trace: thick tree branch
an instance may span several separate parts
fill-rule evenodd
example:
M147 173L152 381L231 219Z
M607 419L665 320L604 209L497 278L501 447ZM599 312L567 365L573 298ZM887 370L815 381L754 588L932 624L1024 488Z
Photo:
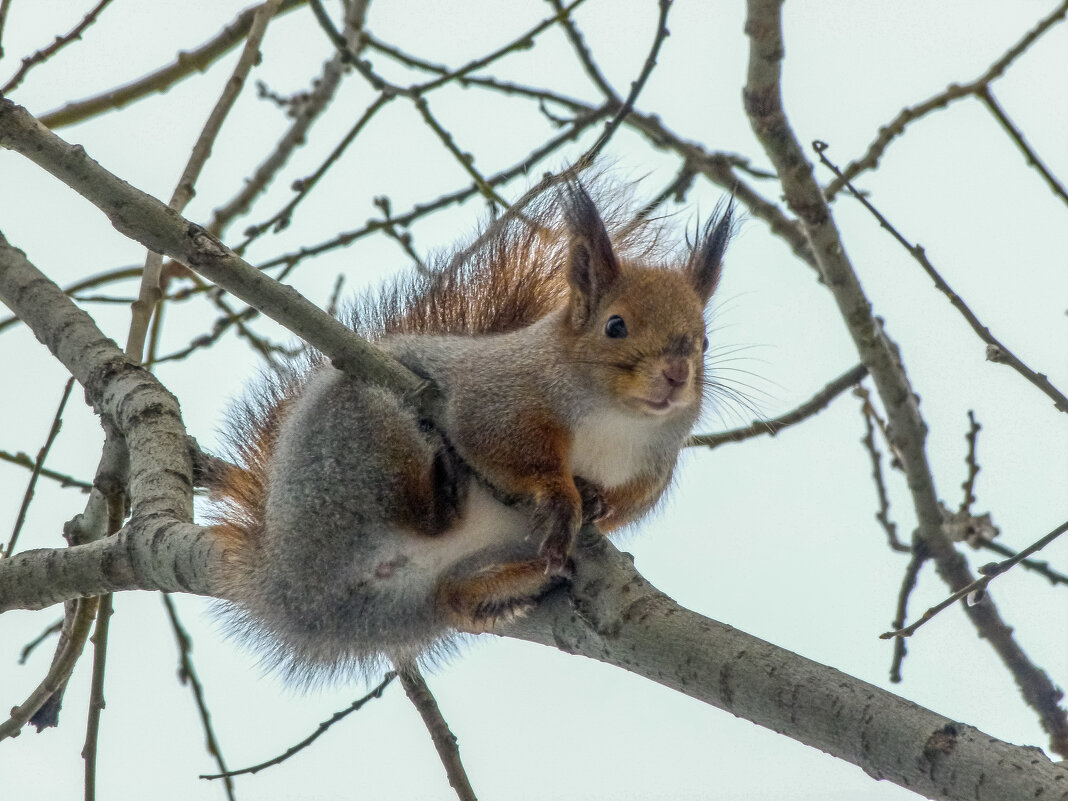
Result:
M0 236L0 299L21 317L82 385L95 408L123 435L129 452L129 488L135 511L131 520L117 535L67 549L26 551L1 562L5 580L0 581L0 610L14 608L37 609L60 602L125 589L165 589L215 595L221 593L219 572L223 552L213 537L203 537L200 527L192 525L191 461L177 402L149 373L127 362L120 351L70 299Z
M80 146L67 144L13 102L0 99L0 145L23 154L87 199L107 215L115 229L152 250L178 260L236 296L259 309L329 356L338 368L352 371L372 381L387 383L415 392L422 386L415 376L290 288L280 284L249 265L201 227L189 221L158 200L119 179L90 158Z
M586 534L576 559L577 571L570 598L563 592L554 593L527 617L498 629L497 633L524 639L618 666L855 764L875 779L885 779L929 798L974 801L979 787L984 799L1068 799L1068 768L1054 764L1036 749L1011 745L892 694L681 607L648 583L633 567L632 559L599 537Z

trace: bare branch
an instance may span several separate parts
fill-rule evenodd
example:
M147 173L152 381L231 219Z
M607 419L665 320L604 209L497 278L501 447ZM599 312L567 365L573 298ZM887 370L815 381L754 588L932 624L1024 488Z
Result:
M564 20L586 0L573 0L570 5L562 9L556 14L544 20L514 40L480 58L476 59L457 69L446 73L437 78L423 84L412 87L411 92L416 95L421 95L488 65L509 53L525 49L531 46L535 37L558 22Z
M14 103L0 98L0 144L28 157L103 210L117 230L152 250L182 262L241 299L251 303L332 358L339 369L352 370L368 378L415 391L424 385L411 373L290 288L280 285L245 262L202 228L186 220L158 200L126 184L88 157L80 146L70 146ZM28 323L31 308L18 309L5 299ZM34 269L16 251L27 271ZM5 295L0 281L0 298Z
M10 7L11 0L0 0L0 58L2 58L4 54L2 43L2 36L4 27Z
M882 469L881 455L876 445L874 435L876 422L885 436L885 425L875 412L871 404L866 388L858 387L853 391L862 401L861 410L866 429L865 437L861 440L869 454L872 464L872 477L877 491L879 509L875 516L887 535L888 544L892 550L900 552L909 552L913 551L898 538L896 525L889 517L889 500Z
M412 101L426 123L465 171L472 177L479 192L489 201L502 209L507 209L509 205L493 188L487 180L474 166L474 157L471 153L462 151L456 143L451 133L444 128L432 114L426 101L422 96L418 96Z
M581 533L571 594L560 591L552 593L527 616L498 628L496 632L582 655L629 670L689 696L856 764L871 776L893 782L925 797L974 801L974 787L982 785L984 798L1016 799L1044 796L1068 780L1063 767L1050 761L1034 749L1020 749L887 692L680 607L634 571L633 561L588 527Z
M176 608L169 594L165 593L161 596L176 639L179 655L178 676L180 683L188 685L193 695L204 732L207 750L209 754L215 761L224 780L225 792L230 801L234 801L234 786L230 776L226 775L228 770L211 722L211 717L201 684L192 661L192 645L191 638L178 617Z
M714 434L693 435L687 446L699 446L711 449L726 443L737 442L761 435L775 436L779 431L813 416L827 407L831 401L846 390L860 382L868 374L867 368L862 365L857 365L832 381L807 401L789 412L776 418L755 422L747 427Z
M1068 576L1051 568L1049 562L1024 558L1018 563L1023 569L1035 572L1049 580L1052 585L1060 584L1068 586ZM1018 555L1015 551L999 543L981 538L977 543L977 547L989 550L1006 557L1014 557Z
M930 558L922 541L915 539L911 559L906 567L899 593L895 617L892 625L896 628L904 625L907 618L908 602L912 592L916 587L918 576L925 562ZM896 638L894 642L893 655L890 671L890 682L899 684L902 680L901 669L907 650L904 638Z
M226 118L237 99L251 70L260 60L260 45L268 24L278 10L281 0L267 0L255 11L244 49L233 71L200 134L168 204L174 210L181 213L195 194L195 184L211 153L212 147ZM163 256L150 250L147 255L138 298L131 306L131 322L125 351L128 358L135 363L143 362L145 337L150 319L162 295L160 281Z
M20 68L16 73L0 90L0 95L7 95L14 91L32 68L46 61L72 42L79 40L86 29L95 22L97 17L112 0L101 0L67 35L56 37L52 44L23 59ZM6 15L6 7L2 13Z
M77 601L69 629L65 630L66 637L61 639L55 658L45 678L23 703L11 709L10 717L0 725L0 740L17 735L25 724L64 686L88 638L96 612L98 602L98 598L82 598Z
M472 185L441 196L431 201L415 206L407 212L388 220L372 220L360 228L342 233L327 241L276 257L260 264L259 269L264 270L284 264L289 268L304 260L350 244L373 233L395 225L408 226L413 222L445 207L462 202L479 193L478 185ZM491 186L497 186L527 173L533 166L577 137L585 130L608 113L604 108L589 115L577 117L569 128L547 142L514 165L486 179Z
M920 627L940 612L958 601L971 596L970 603L976 605L986 601L985 588L992 580L1022 561L1031 554L1040 550L1049 544L1068 529L1068 522L1065 522L1051 532L1011 558L999 563L991 563L982 567L980 571L983 575L925 612L922 617L911 625L881 634L880 638L884 639L909 637Z
M249 227L246 231L246 239L233 250L238 253L243 253L251 243L267 230L282 230L290 224L293 212L307 196L325 174L338 160L350 144L362 131L375 115L381 109L393 98L387 94L380 94L364 111L349 131L311 175L294 182L295 193L293 198L279 211L263 222Z
M970 428L966 436L968 447L966 458L966 464L968 468L968 474L961 486L964 492L963 500L959 508L959 513L969 513L972 505L976 500L974 492L976 478L980 470L976 455L978 434L981 428L975 418L973 410L969 410L968 415ZM903 625L903 621L896 626Z
M85 765L85 801L94 801L96 794L96 760L98 745L100 716L105 706L103 688L106 665L107 644L110 620L113 614L113 594L101 596L94 633L91 639L94 646L93 670L87 720L87 732L82 754Z
M672 0L659 0L659 14L656 31L652 45L637 79L632 83L630 91L625 100L608 123L598 140L594 144L576 163L581 167L592 164L604 149L620 125L632 111L639 96L656 64L660 49L669 34L667 27L667 18Z
M261 194L287 162L296 148L304 144L312 125L330 104L344 74L342 53L337 53L324 66L321 74L295 113L292 125L278 141L273 150L260 164L238 193L228 202L214 211L212 218L206 227L214 235L221 238L226 226L237 217L247 212L255 198ZM358 55L365 45L362 36L368 2L355 2L350 4L344 35L348 50Z
M1053 400L1057 410L1068 413L1068 398L1052 385L1045 374L1033 371L995 337L987 326L983 325L969 307L941 276L928 259L922 246L912 244L847 180L845 185L853 195L904 248L908 251L935 283L936 288L944 294L965 319L981 340L987 344L987 359L992 362L1008 364L1031 383ZM817 141L812 144L822 163L838 176L844 175L826 156L827 144Z
M39 451L33 463L32 473L23 497L12 533L5 551L0 551L0 558L9 557L13 554L20 532L24 524L29 505L33 498L37 481L42 472L47 455L59 432L62 424L62 416L74 382L73 376L66 383L54 418L45 442Z
M1051 14L1044 18L978 78L966 84L951 84L947 89L923 102L902 111L888 124L880 128L878 135L869 147L864 157L849 164L842 172L842 176L831 182L825 190L825 196L830 201L844 186L846 181L850 181L866 170L874 169L888 146L903 133L910 123L961 98L976 95L996 79L1040 37L1068 13L1068 0L1064 0Z
M460 758L457 739L447 724L433 695L416 665L409 664L398 667L398 675L407 696L422 718L430 734L440 759L445 769L449 782L460 801L478 801Z
M743 97L751 125L777 171L789 206L802 222L825 283L832 293L863 363L868 367L887 413L894 451L900 453L910 489L921 538L936 562L938 573L954 592L974 581L966 561L942 530L943 515L925 448L927 428L897 348L872 311L844 247L822 191L814 179L812 164L807 160L782 107L781 68L784 51L781 14L782 0L748 0L746 31L751 43L747 85ZM1068 714L1058 706L1061 695L1047 675L1030 661L992 602L967 607L968 617L1010 670L1026 701L1038 714L1056 752L1068 755Z
M118 109L146 95L163 91L196 71L202 72L222 56L246 39L254 17L260 6L245 9L215 37L194 50L179 53L173 63L126 85L87 99L70 103L41 117L42 124L53 129L73 124L109 110ZM305 4L306 0L283 0L278 14L284 13Z
M332 726L352 713L357 711L372 700L380 698L387 687L397 675L393 671L387 673L381 682L366 695L355 701L347 708L336 713L329 719L321 723L313 733L295 745L287 749L283 754L256 765L219 774L201 775L200 778L209 780L222 779L244 774L253 774L282 762L309 746Z
M124 267L84 279L69 286L63 290L67 294L72 296L85 289L123 280L141 277L142 267ZM0 331L21 321L17 316L11 316L0 321Z
M1068 193L1028 144L1020 130L1015 126L995 99L988 85L984 85L977 90L977 96L981 99L1023 154L1028 164L1038 171L1050 187L1052 191L1068 204Z
M77 488L83 492L89 492L92 488L92 484L43 467L39 474L44 477L59 482L62 488L72 487ZM21 452L14 454L0 450L0 461L4 461L34 470L36 464L35 460L30 458L27 454Z
M619 97L604 77L596 63L581 34L575 25L573 20L570 15L561 17L561 24L577 56L590 79L608 101L621 102ZM558 14L562 14L564 10L561 0L548 0Z
M19 665L25 664L32 652L48 638L53 635L59 633L62 629L64 620L60 619L44 629L39 635L24 646L19 658Z

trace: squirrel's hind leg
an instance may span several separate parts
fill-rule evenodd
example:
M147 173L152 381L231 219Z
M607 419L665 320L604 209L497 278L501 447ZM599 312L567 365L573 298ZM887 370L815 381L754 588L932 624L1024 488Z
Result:
M439 583L436 595L439 607L444 610L450 626L468 633L481 633L491 630L495 624L513 619L527 613L543 595L565 582L562 577L546 575L546 563L543 558L524 561L490 565L470 575L447 577Z

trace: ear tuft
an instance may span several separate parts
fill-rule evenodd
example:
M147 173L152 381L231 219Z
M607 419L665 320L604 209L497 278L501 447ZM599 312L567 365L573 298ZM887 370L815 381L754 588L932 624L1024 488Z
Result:
M699 241L692 252L688 266L695 289L703 301L707 302L714 292L721 276L723 256L733 231L733 220L734 200L733 196L727 201L725 209L719 204L705 225Z
M612 248L610 238L604 223L593 201L579 181L569 181L561 187L560 196L563 218L571 239L568 269L568 280L571 291L570 302L573 320L579 325L584 325L592 315L602 299L621 275L621 269Z

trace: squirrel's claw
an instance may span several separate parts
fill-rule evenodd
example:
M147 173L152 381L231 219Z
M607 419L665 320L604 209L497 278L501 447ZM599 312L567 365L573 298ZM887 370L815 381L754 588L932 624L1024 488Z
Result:
M582 500L582 521L583 525L599 522L609 516L611 509L607 502L603 488L598 484L576 475L574 481Z

